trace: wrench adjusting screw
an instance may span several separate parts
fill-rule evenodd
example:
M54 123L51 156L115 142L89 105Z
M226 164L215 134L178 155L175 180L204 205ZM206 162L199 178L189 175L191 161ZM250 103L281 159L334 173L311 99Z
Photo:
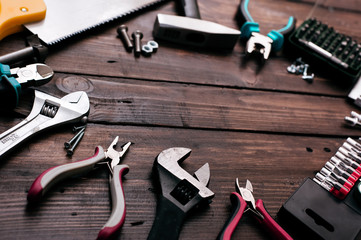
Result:
M141 53L141 40L143 37L143 33L139 30L136 31L132 33L132 37L134 42L134 53L136 57L139 57Z
M122 25L117 28L117 32L124 44L127 51L130 52L131 52L134 47L132 42L127 32L128 31L128 27L126 25Z
M82 128L81 128L79 132L72 138L68 141L64 143L64 148L67 149L71 148L72 144L78 139L81 134L81 133L85 131L85 126Z
M80 134L72 146L67 150L67 154L68 156L72 156L74 152L75 149L84 135L84 130L83 132L81 129Z

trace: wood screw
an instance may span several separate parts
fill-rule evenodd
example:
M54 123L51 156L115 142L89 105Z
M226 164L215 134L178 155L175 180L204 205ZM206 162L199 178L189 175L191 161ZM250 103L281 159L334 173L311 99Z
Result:
M79 132L72 138L68 141L64 143L65 150L66 149L70 149L74 142L74 145L77 139L78 139L81 134L81 133L85 131L85 127L84 127L82 128L81 128Z
M117 32L121 38L121 39L123 42L127 51L129 52L132 51L133 47L134 47L132 42L127 32L128 31L128 27L126 25L122 25L117 28Z
M138 30L132 33L132 37L134 42L134 53L136 57L139 57L141 53L141 40L143 37L142 31Z
M72 146L67 150L67 154L68 156L72 156L73 154L75 149L84 135L84 130L82 130L79 132L80 134Z

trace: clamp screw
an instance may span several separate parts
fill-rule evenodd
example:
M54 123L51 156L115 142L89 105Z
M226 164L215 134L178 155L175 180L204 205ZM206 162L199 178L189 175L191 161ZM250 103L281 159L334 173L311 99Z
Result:
M142 31L138 30L132 33L133 42L134 40L135 49L134 53L136 57L139 57L141 53L141 40L143 37Z
M134 47L132 42L128 34L127 35L128 27L126 25L122 25L117 28L117 32L121 38L125 46L127 51L130 52L133 48Z

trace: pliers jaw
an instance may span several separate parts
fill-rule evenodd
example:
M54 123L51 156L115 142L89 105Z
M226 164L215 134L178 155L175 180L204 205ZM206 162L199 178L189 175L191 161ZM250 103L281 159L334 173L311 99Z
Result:
M38 63L34 63L36 64L31 64L24 67L19 68L21 67L10 69L10 71L11 75L15 77L15 78L19 83L22 87L27 86L39 86L49 82L52 78L54 74L53 70L48 66L44 64Z
M246 53L247 55L252 54L256 54L261 56L263 60L267 60L270 54L272 47L273 40L267 36L265 36L259 33L253 32L252 31L251 36L247 42L246 47Z
M130 146L133 143L129 142L125 143L121 148L123 149L119 152L115 150L115 147L118 141L119 137L117 136L112 142L108 148L105 152L106 159L110 159L107 162L108 167L111 173L113 174L113 171L114 167L120 163L120 160L128 150Z
M247 179L245 188L241 187L240 187L238 178L236 178L235 184L236 190L241 196L247 204L247 206L245 210L245 212L249 210L255 214L260 220L264 219L264 216L256 209L256 205L254 197L252 193L253 191L253 187L250 181Z

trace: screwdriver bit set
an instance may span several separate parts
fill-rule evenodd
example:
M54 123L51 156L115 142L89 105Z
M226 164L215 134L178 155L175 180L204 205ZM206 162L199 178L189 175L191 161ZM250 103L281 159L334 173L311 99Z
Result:
M344 73L348 76L354 79L361 73L361 43L344 34L340 33L332 27L314 18L312 18L303 22L301 26L295 30L289 38L290 43L303 51L324 62L338 71Z
M329 240L336 239L350 240L357 239L361 239L361 228L360 224L361 218L361 183L360 179L361 175L361 143L351 138L347 139L332 157L324 165L315 175L313 179L307 178L298 189L283 205L278 214L280 221L288 224L288 231L300 232L300 229L312 239L325 239Z

